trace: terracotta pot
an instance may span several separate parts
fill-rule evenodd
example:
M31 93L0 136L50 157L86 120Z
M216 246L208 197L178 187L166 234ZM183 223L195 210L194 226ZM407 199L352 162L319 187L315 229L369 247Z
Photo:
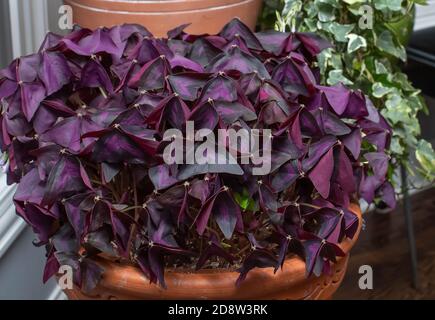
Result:
M101 259L96 260L106 270L100 283L91 295L85 295L78 288L64 291L70 299L171 299L176 300L199 299L329 299L339 286L345 274L350 250L358 238L361 228L361 212L358 206L352 205L350 209L358 215L359 221L358 230L352 240L346 239L340 245L347 256L338 259L337 263L333 265L331 275L313 276L306 278L305 271L305 262L298 257L293 257L286 260L283 269L273 273L273 268L253 269L239 288L234 285L239 274L237 272L222 270L202 270L198 272L188 272L180 270L167 270L165 277L168 288L165 290L156 285L150 283L139 269L131 265L124 265Z
M94 29L100 26L111 26L126 23L136 23L144 26L157 37L162 37L166 36L167 31L182 24L192 23L185 31L194 34L200 34L207 33L214 34L220 31L223 26L234 17L238 17L252 29L255 27L256 21L262 4L262 0L174 0L158 1L154 0L138 1L114 0L64 0L65 4L72 6L73 10L73 21L83 27Z

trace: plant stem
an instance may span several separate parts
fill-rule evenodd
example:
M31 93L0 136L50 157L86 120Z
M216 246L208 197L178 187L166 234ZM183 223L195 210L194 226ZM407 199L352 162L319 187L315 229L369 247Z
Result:
M237 253L240 257L241 256L243 252L244 253L247 249L251 248L251 244L250 243L243 248Z
M130 206L132 207L128 207L122 210L122 212L126 212L132 210L141 209L144 207L140 206Z
M135 212L134 219L135 223L132 226L128 243L127 253L131 253L131 248L137 232L137 223L139 219L139 211L137 189L136 182L136 178L133 174L133 183L134 203L134 207L131 208L133 208Z
M307 203L299 203L299 205L303 205L304 206L313 208L318 210L322 208L322 207L317 206Z
M101 93L106 100L108 98L107 94L103 88L102 87L98 87Z

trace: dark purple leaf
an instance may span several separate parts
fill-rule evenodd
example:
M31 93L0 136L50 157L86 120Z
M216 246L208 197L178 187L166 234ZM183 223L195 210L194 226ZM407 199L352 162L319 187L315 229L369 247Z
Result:
M35 169L30 170L27 174L22 177L21 182L18 186L16 191L14 195L14 200L16 201L29 202L35 204L41 204L45 191L45 184L40 177L38 173L38 168L33 168Z
M97 285L102 277L105 270L95 262L90 259L84 259L80 266L81 270L81 276L82 282L81 289L86 293L90 293Z
M332 47L331 43L326 40L318 35L313 33L296 33L296 37L301 41L301 43L304 47L311 55L311 56L315 56L325 49L328 48Z
M46 96L46 91L44 87L41 83L34 82L32 83L25 83L20 86L21 90L20 89L21 95L21 104L22 110L25 116L28 121L32 120L33 117L42 101Z
M180 73L175 75L171 75L167 78L172 87L175 92L180 95L183 100L192 101L197 100L199 90L204 86L207 80L208 76L196 73L184 73Z
M312 71L309 67L306 61L303 57L296 53L291 53L288 57L275 68L272 75L272 79L278 81L286 92L298 95L309 96L309 93L313 93L315 89L316 80Z
M195 125L195 130L205 129L214 130L218 123L219 119L219 115L214 106L214 102L213 101L207 102L203 104L198 105L197 107L192 110L187 119L187 121L192 121Z
M192 45L192 46L189 58L197 62L203 66L205 66L209 64L214 57L218 55L221 51L210 43L210 42L203 38L197 38Z
M394 188L390 182L386 181L381 186L378 191L379 194L383 201L383 202L387 204L389 208L394 209L396 206L396 196Z
M128 83L128 86L134 88L140 88L146 90L150 90L161 89L164 85L165 81L165 77L167 73L167 63L165 57L158 57L144 65L137 73L133 75L133 76Z
M300 177L300 173L297 166L296 162L291 161L284 165L279 168L275 173L272 179L271 185L276 192L280 192L287 189Z
M345 147L349 150L352 155L354 159L358 159L360 154L362 138L361 135L361 131L357 128L353 130L348 134L343 137L342 136L342 141Z
M70 50L79 55L88 56L99 53L105 52L120 57L122 53L123 48L118 47L115 43L111 37L110 29L105 28L98 28L93 32L89 32L89 30L84 29L80 30L75 34L70 34L69 38L65 37L61 42L63 46Z
M210 99L214 100L232 102L237 100L237 85L235 81L227 76L223 75L217 75L207 82L202 91L199 101L202 102L208 101Z
M81 81L81 85L85 87L96 88L100 87L105 89L108 93L113 94L114 88L112 82L109 76L104 68L98 61L90 60L83 69L82 74Z
M243 262L242 267L238 270L240 274L236 282L236 286L240 286L245 279L247 275L252 269L257 268L266 268L273 267L275 272L279 268L279 264L277 260L269 251L262 249L255 249L247 256Z
M202 251L201 255L198 260L196 266L196 270L197 270L201 269L208 260L212 257L216 256L224 258L224 259L230 263L234 263L233 262L235 258L224 249L223 249L216 236L216 235L212 234L208 240L208 246Z
M372 153L368 153L364 154L364 156L368 161L376 177L380 180L384 179L388 169L388 165L389 163L390 157L384 153L378 152L370 152Z
M280 56L285 51L289 41L291 41L291 33L279 32L270 30L270 31L261 32L255 34L261 45L266 51L276 56Z
M231 237L238 221L241 217L240 209L230 194L227 188L224 187L207 200L205 204L201 208L196 223L197 230L200 235L203 234L210 218L213 216L222 232L227 239L231 238Z
M44 284L53 276L59 272L60 265L56 258L54 254L54 251L52 251L48 257L44 268L43 278L43 282Z
M345 111L347 106L348 106L351 93L349 89L345 87L340 83L339 84L331 87L319 86L318 85L318 89L325 95L327 100L332 108L338 115L342 115ZM352 108L354 107L352 104Z
M235 46L228 51L217 56L209 64L206 69L207 72L217 72L221 71L225 72L230 71L238 71L241 73L250 73L256 71L262 78L270 79L270 75L264 66L259 60L248 54L242 51L239 47Z
M82 136L90 132L96 131L102 128L90 120L87 117L79 116L76 117L70 117L63 120L59 122L55 125L48 131L41 135L41 140L43 141L55 143L70 150L74 152L79 152L82 148L87 146L96 139L89 138L87 139L82 139Z
M148 173L151 180L156 190L166 189L167 188L175 184L179 181L177 178L177 171L172 168L168 165L167 164L163 164L158 166L150 168Z
M233 18L230 22L226 24L220 32L219 35L224 38L228 40L239 37L243 39L247 44L250 49L261 50L262 48L261 44L249 28L241 21L237 18Z
M56 220L52 216L48 215L40 208L35 205L31 204L27 204L21 205L16 202L14 202L17 214L23 218L32 228L34 233L38 235L40 245L48 243L49 239L52 237L56 230Z
M330 186L330 182L334 167L333 151L331 148L319 161L315 167L310 171L308 175L314 186L319 193L323 198L327 198L329 196Z
M348 134L352 131L351 130L345 123L332 113L325 110L323 110L319 113L320 117L319 120L319 125L322 127L326 134L334 135L336 136L340 136Z
M87 214L81 207L82 202L90 195L87 194L79 194L73 196L65 201L63 202L67 218L69 222L73 228L78 239L82 239L83 236L86 230L86 222Z
M71 75L66 59L62 55L50 52L45 51L42 53L41 64L39 71L39 77L44 84L48 96L55 92L61 89L65 84L69 83Z
M337 170L337 175L336 179L339 184L344 191L348 194L350 194L356 191L356 183L354 178L352 164L346 153L342 147L340 150L338 163Z
M321 140L310 145L309 149L308 156L303 162L303 168L305 172L306 172L312 168L320 159L324 154L334 146L337 141L335 137L330 135L324 136Z
M64 252L76 252L80 249L80 244L79 240L76 236L74 229L68 224L64 224L53 236L51 239L53 244L57 251Z
M82 166L77 159L70 156L62 156L49 174L47 181L46 191L41 204L51 206L64 195L65 195L82 191L88 189L87 182L88 178L85 174L84 170L82 170Z
M155 126L158 131L163 132L167 125L177 129L182 130L189 113L190 112L187 106L184 102L178 95L174 94L162 100L159 104L148 117L147 122L151 125Z
M219 101L214 101L213 104L220 117L225 124L230 125L237 121L237 120L241 119L246 122L252 121L257 119L257 115L250 109L239 103L235 102Z
M377 190L381 183L379 179L374 176L364 176L360 183L359 189L359 193L362 198L368 202L366 203L372 203L374 199L376 188Z

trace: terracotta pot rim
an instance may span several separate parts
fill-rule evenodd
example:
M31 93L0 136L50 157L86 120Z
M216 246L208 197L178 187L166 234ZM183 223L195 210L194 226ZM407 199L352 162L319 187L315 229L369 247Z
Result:
M236 16L250 28L254 30L262 2L261 0L173 0L163 1L149 0L140 2L136 1L116 0L63 0L65 4L70 5L73 10L73 22L85 28L96 29L102 26L109 27L129 23L142 25L157 37L167 37L167 31L188 23L185 31L190 34L216 34L220 32L225 24Z
M248 0L92 0L90 1L105 3L105 2L114 3L118 3L133 4L137 5L155 3L165 5L163 4L178 3L191 3L198 2L196 3L211 2L227 2L231 3L238 2L244 2ZM72 0L70 1L77 2L83 2L83 1L87 2L90 0ZM247 1L251 1L253 0L249 0Z
M144 1L109 0L65 0L66 3L91 11L105 13L110 9L110 14L131 15L151 15L172 14L199 13L203 12L218 11L234 7L242 6L257 0L179 0L157 1L150 0Z

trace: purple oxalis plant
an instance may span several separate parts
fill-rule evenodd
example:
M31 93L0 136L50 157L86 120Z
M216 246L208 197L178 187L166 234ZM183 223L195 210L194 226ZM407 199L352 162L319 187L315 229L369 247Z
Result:
M8 184L19 184L14 199L17 212L33 229L37 237L34 245L46 247L47 257L44 281L57 273L60 265L68 264L73 268L75 284L88 291L95 287L104 271L92 258L98 255L131 262L139 266L150 281L164 286L164 268L179 266L197 268L236 268L240 273L239 284L253 268L272 267L278 270L288 255L297 254L306 261L308 275L329 272L331 264L343 253L338 245L345 237L353 238L359 219L347 208L361 197L369 203L381 199L391 207L395 206L394 189L386 177L391 129L361 91L352 91L341 85L330 87L320 85L315 59L317 54L330 44L312 33L253 33L238 20L232 20L216 35L191 35L183 31L185 26L169 31L167 39L154 38L143 26L127 25L91 30L78 28L65 37L48 34L38 53L17 59L0 72L0 147L3 154L0 163L7 175ZM242 165L235 171L227 167L167 165L162 158L164 130L174 128L184 131L188 120L208 129L251 128L272 130L272 171L265 176L253 176L251 165Z

